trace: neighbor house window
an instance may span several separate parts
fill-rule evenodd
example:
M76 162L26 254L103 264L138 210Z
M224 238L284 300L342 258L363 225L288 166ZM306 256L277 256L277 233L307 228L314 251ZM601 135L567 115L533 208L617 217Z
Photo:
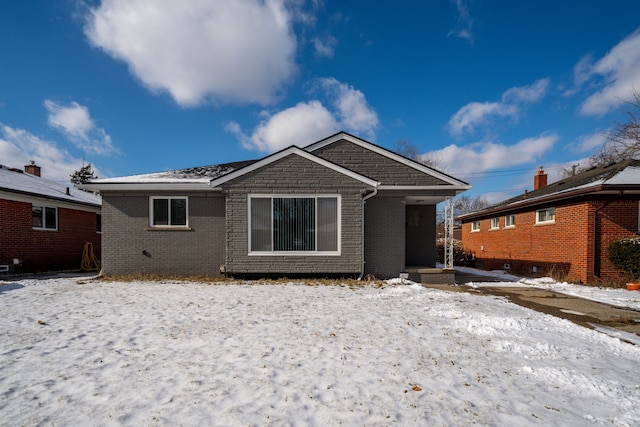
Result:
M515 215L506 215L505 218L505 228L510 228L515 227Z
M188 209L187 197L152 197L150 200L150 225L153 227L187 227Z
M38 206L32 205L32 225L34 229L51 230L57 230L57 208L52 207Z
M499 229L499 217L496 217L491 219L491 229Z
M542 223L551 223L555 222L555 208L548 208L546 209L537 210L536 213L536 222L537 224Z
M473 221L471 224L471 231L474 232L480 231L480 221Z
M251 253L273 253L330 254L339 254L340 218L340 200L338 196L249 196L249 247Z

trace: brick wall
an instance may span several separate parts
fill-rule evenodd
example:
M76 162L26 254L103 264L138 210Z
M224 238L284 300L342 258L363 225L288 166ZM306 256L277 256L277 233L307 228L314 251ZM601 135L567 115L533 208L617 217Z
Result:
M238 274L355 274L361 271L362 194L371 189L361 182L296 155L290 155L271 164L242 176L224 185L224 191L227 197L226 206L226 238L228 250L226 257L227 272ZM247 202L249 194L339 194L341 198L341 248L340 255L297 255L293 256L273 255L248 255L248 219Z
M96 256L101 257L101 235L96 232L96 213L60 207L57 208L58 224L58 230L34 230L32 224L32 203L1 199L0 204L0 265L11 265L17 273L79 269L81 265L82 255L85 242L91 242ZM38 202L37 205L56 207L55 204L47 204L47 202ZM13 266L13 259L20 259L20 264Z
M105 274L116 275L139 274L153 274L169 276L213 276L220 275L220 266L224 264L224 229L225 219L224 196L213 191L201 192L164 192L103 192L103 270ZM151 196L188 196L189 230L149 230L149 200Z
M582 200L573 203L555 206L555 224L535 224L535 211L525 211L515 212L515 228L505 228L505 215L499 216L500 228L496 230L490 230L491 217L480 219L480 232L471 232L471 221L462 223L462 238L464 246L474 252L480 267L487 269L502 269L504 263L508 263L515 274L530 274L532 266L541 268L540 274L548 274L554 270L567 273L567 280L591 284L597 276L608 279L621 277L610 264L606 252L606 247L611 240L636 234L638 227L638 200L617 200L609 202L602 200Z

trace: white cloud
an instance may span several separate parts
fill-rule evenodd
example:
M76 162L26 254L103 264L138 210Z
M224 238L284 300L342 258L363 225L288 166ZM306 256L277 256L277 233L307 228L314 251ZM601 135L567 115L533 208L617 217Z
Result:
M324 91L334 105L339 116L341 126L347 130L362 133L366 133L371 139L374 135L374 130L378 127L379 123L377 114L367 102L363 93L349 85L340 82L334 78L323 78L316 81Z
M153 91L167 91L180 106L193 106L206 101L268 104L272 102L284 83L295 73L294 56L297 42L291 28L291 17L285 7L286 0L222 0L218 1L196 0L103 0L99 6L90 10L86 18L85 32L91 44L103 50L111 56L127 63L132 74Z
M42 168L42 177L53 181L70 182L70 175L82 165L82 160L73 157L67 152L57 146L54 142L44 140L22 129L15 129L0 123L0 157L6 166L21 168L33 161ZM94 171L100 176L99 171L93 166Z
M249 135L244 133L238 123L232 122L226 124L225 129L237 137L244 148L268 152L273 152L291 145L304 146L338 131L343 130L365 135L370 139L374 139L379 122L377 114L367 102L363 93L346 84L341 83L334 78L318 79L313 82L313 92L319 92L328 100L332 108L327 107L320 100L313 100L306 102L301 102L294 106L273 114L266 112L262 113L262 120Z
M291 145L302 147L336 132L339 128L338 124L330 111L325 108L320 102L316 100L304 103L299 103L295 106L279 112L262 121L253 131L251 135L246 135L236 122L230 122L224 128L235 135L240 141L244 148L267 152L274 152Z
M537 81L530 85L519 87L513 87L504 92L499 102L472 102L459 109L451 118L448 125L449 131L452 135L459 136L465 133L472 133L477 126L487 125L493 117L506 117L517 118L523 105L537 102L545 96L548 90L549 84L549 79L545 78Z
M117 153L117 149L113 145L110 136L101 128L97 127L91 118L87 107L81 105L75 102L73 102L68 105L63 105L49 100L45 100L44 105L48 112L48 124L52 127L60 131L69 138L72 143L84 151L88 154L103 155L109 155Z
M474 42L472 32L473 19L472 19L470 14L465 0L451 0L451 2L455 4L458 15L458 19L455 26L449 31L448 36L453 36L464 39L471 44Z
M436 151L425 153L429 158L438 159L443 169L452 174L463 173L469 171L469 165L473 165L473 172L481 172L530 163L538 159L546 152L550 150L558 139L558 135L551 133L546 133L537 137L524 139L512 145L490 142L478 142L462 146L453 144Z
M632 97L632 90L640 88L640 28L619 43L603 57L588 68L588 63L582 61L575 67L578 71L576 82L583 83L587 81L588 77L601 76L605 79L605 86L589 97L582 104L580 112L585 115L602 115L619 106L625 101Z
M567 147L569 151L576 153L585 153L593 150L600 147L607 141L609 134L608 132L598 132L591 134L582 136L578 138L575 142L571 144Z
M337 39L331 36L324 39L320 39L319 37L315 37L313 40L314 49L316 56L320 57L333 58L335 50L335 46L337 45Z

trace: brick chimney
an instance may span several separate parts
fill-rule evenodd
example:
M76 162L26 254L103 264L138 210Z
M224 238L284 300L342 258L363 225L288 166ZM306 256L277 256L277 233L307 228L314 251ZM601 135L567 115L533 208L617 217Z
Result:
M31 164L23 166L26 173L39 177L41 176L41 167L36 165L34 161L31 161Z
M534 190L535 190L546 187L547 185L547 181L548 175L544 172L543 167L544 166L540 166L540 168L538 171L537 175L534 176Z

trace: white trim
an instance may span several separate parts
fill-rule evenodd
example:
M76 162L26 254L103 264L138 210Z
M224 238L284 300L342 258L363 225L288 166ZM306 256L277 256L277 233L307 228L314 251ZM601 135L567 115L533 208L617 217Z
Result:
M423 186L401 185L380 185L379 188L381 190L399 190L403 191L406 190L438 190L440 191L445 190L449 191L453 189L456 190L456 195L460 192L466 191L472 187L470 185L464 186L457 186L459 187L451 186L435 185Z
M284 194L247 194L247 225L247 254L250 256L340 256L342 243L341 241L342 229L342 222L341 195L336 193L320 194L293 194L288 193ZM271 199L271 215L273 216L273 198L313 198L317 200L319 198L335 198L337 201L337 250L335 251L251 251L251 200L254 198L267 198ZM273 247L273 232L271 235L271 247ZM317 214L315 217L316 222L315 229L317 231ZM318 205L316 201L315 205L316 213ZM273 218L271 220L271 227L273 227ZM317 246L317 233L316 234L316 248Z
M232 172L221 177L211 180L210 186L214 188L229 181L237 178L243 175L258 169L293 154L299 156L342 174L352 178L372 187L377 187L379 182L366 177L341 166L334 164L315 155L305 151L295 146L291 146L283 150L260 160L250 165Z
M78 188L93 191L169 191L212 190L209 185L210 181L209 179L199 182L178 182L156 183L90 183L78 185Z
M460 181L452 177L402 156L387 150L374 144L353 136L344 132L341 132L305 147L304 150L310 152L314 151L341 140L346 140L359 146L391 159L399 162L419 171L437 178L455 186L459 186L465 189L471 189L470 185L465 185ZM415 189L416 187L411 187Z
M151 229L172 229L176 230L183 229L189 229L189 200L188 196L149 196L149 222L148 227ZM184 199L186 202L185 206L185 210L186 220L184 225L175 225L171 224L163 225L154 225L154 216L153 201L158 199L165 200L169 200L168 207L168 222L170 222L171 216L171 205L170 200L175 199Z

